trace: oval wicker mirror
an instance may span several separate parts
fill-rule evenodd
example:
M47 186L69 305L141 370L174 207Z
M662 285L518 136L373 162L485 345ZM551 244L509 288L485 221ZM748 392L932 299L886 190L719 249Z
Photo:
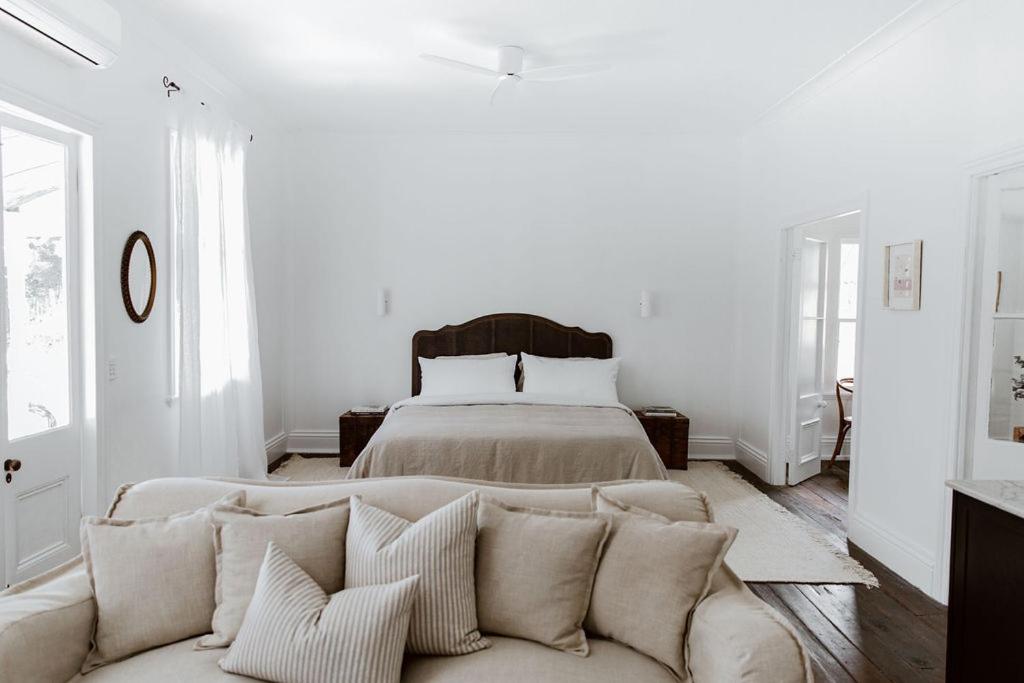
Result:
M131 320L137 323L144 323L152 311L156 295L157 279L157 269L155 255L151 241L143 231L135 231L128 238L122 255L120 276L123 301L127 312ZM144 300L145 304L140 313L136 303Z

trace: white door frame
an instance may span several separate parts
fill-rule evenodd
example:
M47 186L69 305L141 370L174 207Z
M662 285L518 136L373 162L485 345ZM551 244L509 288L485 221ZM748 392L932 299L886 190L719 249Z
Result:
M955 351L954 363L956 391L952 392L950 414L957 418L951 421L951 446L946 459L945 475L947 479L970 478L972 464L968 454L972 430L974 380L970 377L978 352L974 340L974 328L980 321L976 298L982 268L980 242L982 223L980 216L984 199L982 192L984 179L995 174L1024 168L1024 145L1017 144L1005 148L966 164L963 171L965 181L966 215L961 218L967 229L963 270L963 290L960 305L960 339ZM947 488L945 494L944 518L936 544L936 569L933 582L933 597L949 595L949 560L952 492Z
M795 387L792 382L791 353L794 342L790 335L793 289L793 267L789 254L795 243L792 238L798 230L808 225L859 211L858 241L861 246L858 273L857 327L855 337L855 376L858 376L862 357L864 327L862 323L866 296L859 295L866 290L867 257L866 253L869 207L869 195L864 193L850 199L838 201L819 209L792 216L780 226L779 275L777 279L776 328L773 340L769 420L768 483L775 485L785 485L788 456L787 437L790 433L792 420L791 409L795 402ZM859 442L856 430L851 430L849 510L855 510L856 498ZM853 397L852 414L860 414L860 402L863 386L858 377L858 386Z

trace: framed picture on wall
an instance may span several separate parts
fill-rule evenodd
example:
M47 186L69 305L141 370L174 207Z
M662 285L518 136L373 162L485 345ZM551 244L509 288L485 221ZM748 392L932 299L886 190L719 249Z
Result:
M884 274L883 307L892 310L920 310L921 286L922 240L892 244L884 246Z

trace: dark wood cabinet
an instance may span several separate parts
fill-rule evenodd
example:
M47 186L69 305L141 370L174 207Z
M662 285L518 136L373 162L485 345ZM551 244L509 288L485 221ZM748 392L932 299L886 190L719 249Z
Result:
M967 682L990 681L1024 681L1024 661L1014 656L1021 642L1024 599L1024 519L955 490L953 500L951 561L947 641L947 680Z
M383 422L387 414L354 414L350 412L346 412L339 417L339 431L340 449L339 466L346 467L351 466L356 458L365 447L369 440Z
M658 452L666 467L670 469L688 469L688 459L689 418L679 412L674 416L648 416L637 410L636 415L643 426L652 444Z

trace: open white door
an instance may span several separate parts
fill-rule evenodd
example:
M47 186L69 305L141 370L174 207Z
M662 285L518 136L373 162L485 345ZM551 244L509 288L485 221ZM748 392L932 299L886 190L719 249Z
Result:
M791 345L792 356L790 365L795 391L790 394L796 397L791 430L787 437L788 454L787 483L793 485L820 473L820 445L822 433L822 410L827 406L821 393L824 349L827 257L827 243L796 232L797 245L793 252L793 300L796 310L792 318L796 326L790 336L796 343Z
M81 507L80 469L82 449L80 295L78 261L77 139L42 125L0 113L0 262L0 326L2 330L0 352L0 460L3 464L0 482L0 561L0 587L22 581L78 554L78 523Z

